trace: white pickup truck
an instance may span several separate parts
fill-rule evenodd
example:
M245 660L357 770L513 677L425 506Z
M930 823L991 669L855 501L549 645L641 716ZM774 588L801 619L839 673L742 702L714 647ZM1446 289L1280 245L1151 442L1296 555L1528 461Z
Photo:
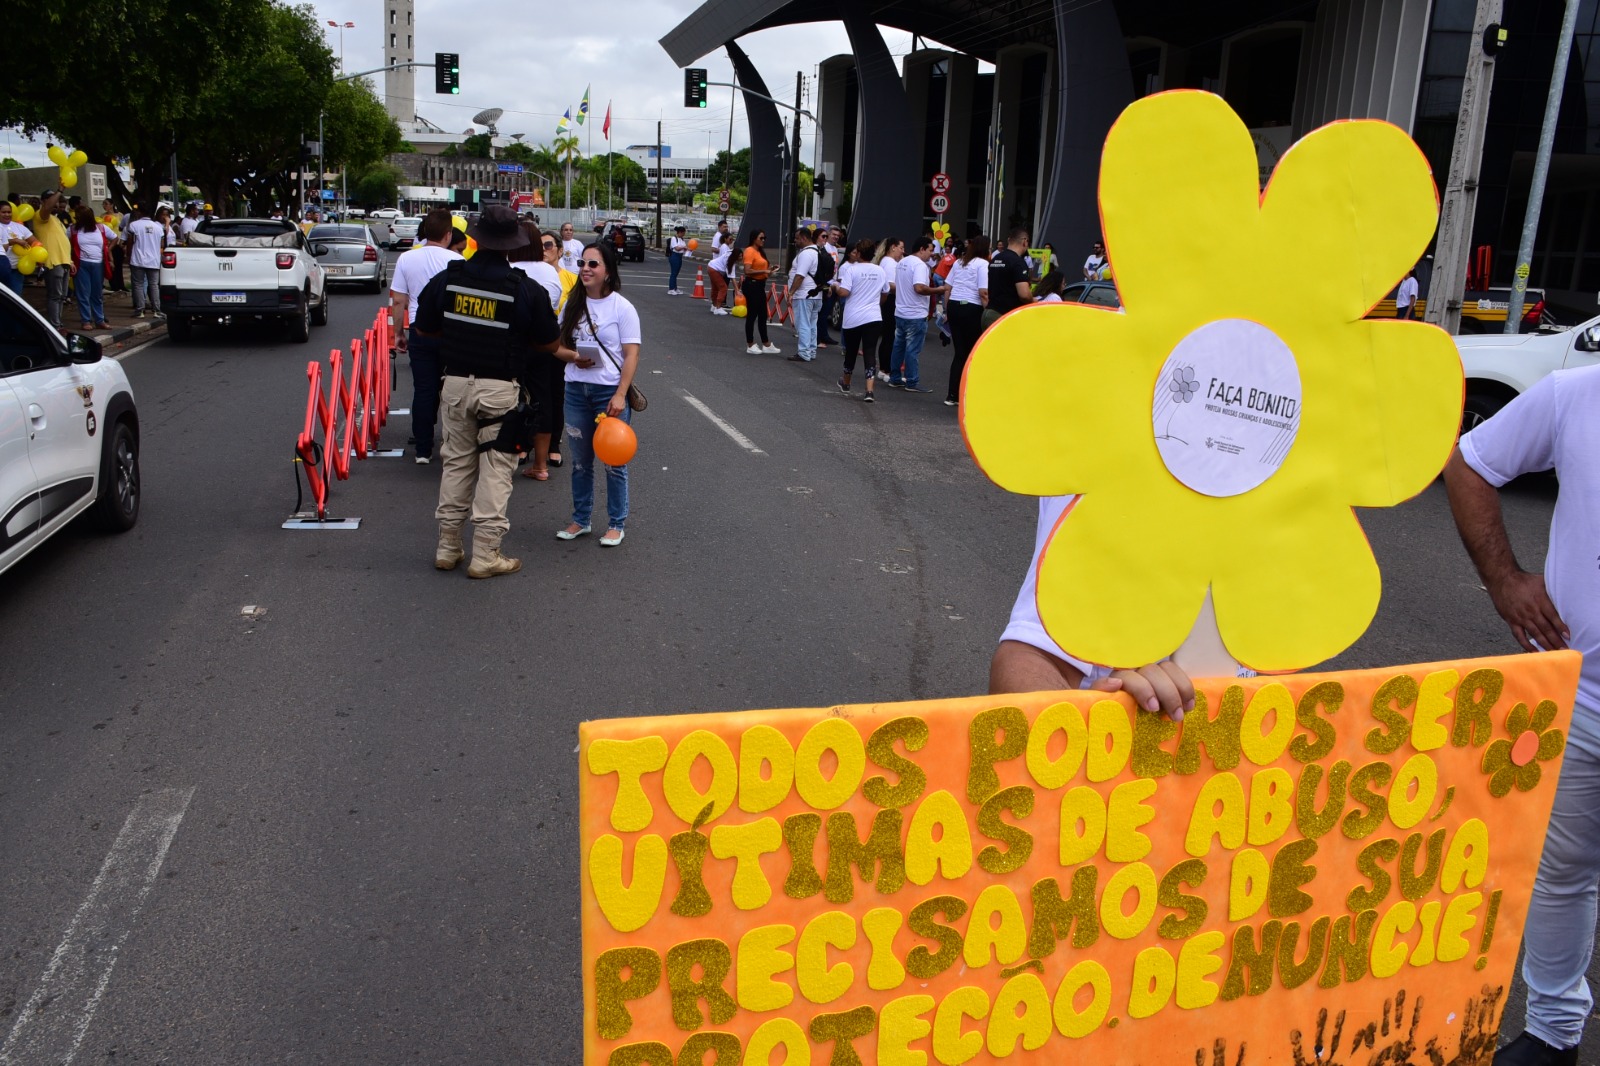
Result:
M1454 336L1462 359L1466 390L1462 427L1463 433L1490 417L1517 396L1554 371L1600 363L1600 316L1561 332L1517 335L1491 334Z
M161 307L167 318L168 335L177 343L188 339L196 321L246 317L285 319L292 341L308 342L312 325L326 325L328 313L325 273L316 256L328 253L325 246L311 244L299 228L288 220L219 218L204 222L189 237L184 246L163 250L159 284Z

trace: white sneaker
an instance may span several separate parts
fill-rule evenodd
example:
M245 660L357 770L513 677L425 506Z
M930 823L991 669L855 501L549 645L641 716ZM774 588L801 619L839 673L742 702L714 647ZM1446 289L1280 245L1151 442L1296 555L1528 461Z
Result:
M746 348L746 353L752 355L757 355L764 353L763 347L753 344Z
M781 350L776 346L769 343L761 347L761 354L781 354Z
M876 374L878 381L886 383L890 381L890 377L888 373L880 370Z

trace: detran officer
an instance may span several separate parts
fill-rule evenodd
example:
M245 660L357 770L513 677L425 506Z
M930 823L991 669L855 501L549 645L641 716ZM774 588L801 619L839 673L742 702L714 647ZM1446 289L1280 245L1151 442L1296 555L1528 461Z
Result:
M444 378L440 399L443 434L441 483L436 514L440 530L434 565L441 570L453 570L463 557L462 528L470 511L474 526L473 548L468 577L483 578L519 571L521 561L501 554L501 543L510 526L506 513L517 461L515 453L488 447L500 434L500 420L517 406L523 380L531 380L533 353L555 351L560 331L546 292L536 281L510 266L504 253L529 242L510 207L488 206L469 230L478 247L473 259L453 262L428 282L419 299L415 324L418 334L439 337Z

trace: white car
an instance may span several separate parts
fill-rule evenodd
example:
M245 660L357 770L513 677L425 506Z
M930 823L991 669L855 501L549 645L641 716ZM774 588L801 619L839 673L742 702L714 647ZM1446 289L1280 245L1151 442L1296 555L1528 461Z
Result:
M131 387L119 361L103 358L98 341L76 334L64 337L30 306L5 287L0 287L0 573L6 570L86 510L103 529L119 532L133 528L138 518L141 492L139 465L140 429Z
M372 219L376 219L392 221L402 217L400 210L391 208L372 210L367 216Z
M1552 333L1466 335L1454 337L1461 355L1465 377L1465 402L1461 429L1464 433L1490 417L1517 396L1554 371L1600 363L1600 316L1568 330Z
M401 217L393 221L390 230L391 235L389 247L393 250L405 250L410 248L417 242L419 229L422 222L421 217Z
M195 322L235 321L246 317L286 321L292 341L308 343L311 327L327 324L326 272L318 260L331 254L328 244L311 242L292 221L268 219L214 219L201 223L181 247L164 249L161 257L160 288L161 309L166 313L168 337L176 344L189 340Z

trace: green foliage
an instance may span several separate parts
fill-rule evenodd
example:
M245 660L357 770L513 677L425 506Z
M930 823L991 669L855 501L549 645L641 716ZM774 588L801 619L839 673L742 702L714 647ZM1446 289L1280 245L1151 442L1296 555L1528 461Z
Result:
M24 166L19 161L12 157L7 156L0 160L0 169L20 169Z
M532 165L535 158L535 153L532 147L521 142L514 142L501 151L500 158L507 161L520 163L526 166Z
M488 133L479 133L468 137L461 145L458 153L462 156L472 158L492 158L494 154L492 144L492 139Z
M731 161L726 150L718 151L709 170L711 186L715 189L726 185L733 189L748 191L750 176L750 148L745 148L733 153Z
M399 202L399 184L405 177L398 168L386 163L378 163L351 176L350 195L353 201L372 207L390 206Z
M334 83L328 93L323 119L326 158L330 166L365 168L377 164L387 155L401 151L404 143L398 126L390 116L371 83L365 79Z

